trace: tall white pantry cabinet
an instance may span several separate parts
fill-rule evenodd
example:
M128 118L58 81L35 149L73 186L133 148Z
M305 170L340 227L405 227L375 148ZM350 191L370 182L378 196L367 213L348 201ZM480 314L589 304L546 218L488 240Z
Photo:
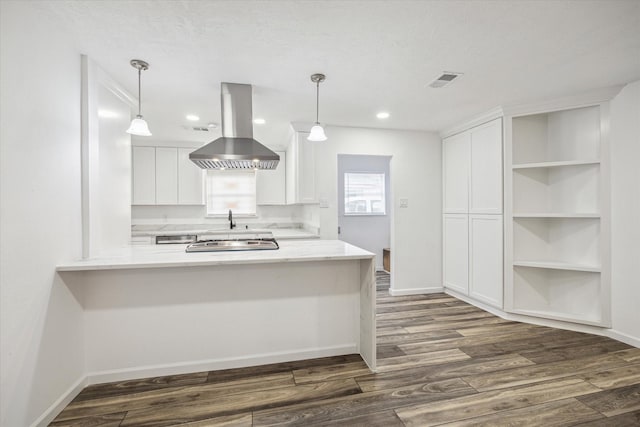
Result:
M498 308L503 308L503 201L502 192L503 136L502 119L498 118L443 139L443 255L443 279L445 288Z

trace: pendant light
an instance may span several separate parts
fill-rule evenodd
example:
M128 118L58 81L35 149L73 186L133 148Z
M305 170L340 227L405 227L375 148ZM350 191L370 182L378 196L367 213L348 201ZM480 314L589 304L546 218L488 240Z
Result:
M324 81L326 76L320 73L311 75L311 81L315 83L317 87L316 100L316 120L315 124L311 129L310 133L307 139L310 141L323 141L327 140L323 127L320 124L318 119L319 115L319 84Z
M134 59L130 61L130 65L138 70L138 114L131 122L130 126L126 132L133 135L142 136L151 136L152 134L149 130L148 125L141 114L141 71L149 69L149 64L142 60Z

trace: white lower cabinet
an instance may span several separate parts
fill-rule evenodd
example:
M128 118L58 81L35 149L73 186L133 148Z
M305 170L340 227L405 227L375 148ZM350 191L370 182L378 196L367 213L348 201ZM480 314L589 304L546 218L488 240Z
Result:
M502 308L503 304L503 242L502 215L475 215L469 215L469 296L487 304L497 307Z
M469 239L468 214L448 214L443 217L444 245L443 249L444 257L443 269L444 279L444 286L462 294L468 295L469 287L469 270L468 266L469 246Z
M503 245L502 216L487 214L445 214L443 218L444 241L443 248L443 265L444 287L473 298L479 301L499 308L503 307Z

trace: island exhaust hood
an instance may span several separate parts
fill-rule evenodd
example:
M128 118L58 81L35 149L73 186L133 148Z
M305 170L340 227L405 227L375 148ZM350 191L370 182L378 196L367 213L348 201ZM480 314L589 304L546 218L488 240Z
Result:
M189 154L189 159L202 169L215 169L219 170L232 169L250 170L255 169L275 169L279 162L280 156L253 138L252 98L252 86L248 84L223 83L221 85L222 137L217 139Z

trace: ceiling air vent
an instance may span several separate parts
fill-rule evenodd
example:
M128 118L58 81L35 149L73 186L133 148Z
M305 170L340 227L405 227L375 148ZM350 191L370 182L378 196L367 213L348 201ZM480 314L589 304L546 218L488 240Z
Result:
M191 131L205 132L209 132L211 130L207 127L199 126L191 126L185 125L184 124L183 129Z
M440 88L445 86L451 83L455 79L462 75L464 73L450 72L443 72L443 74L429 84L427 86L434 88Z

